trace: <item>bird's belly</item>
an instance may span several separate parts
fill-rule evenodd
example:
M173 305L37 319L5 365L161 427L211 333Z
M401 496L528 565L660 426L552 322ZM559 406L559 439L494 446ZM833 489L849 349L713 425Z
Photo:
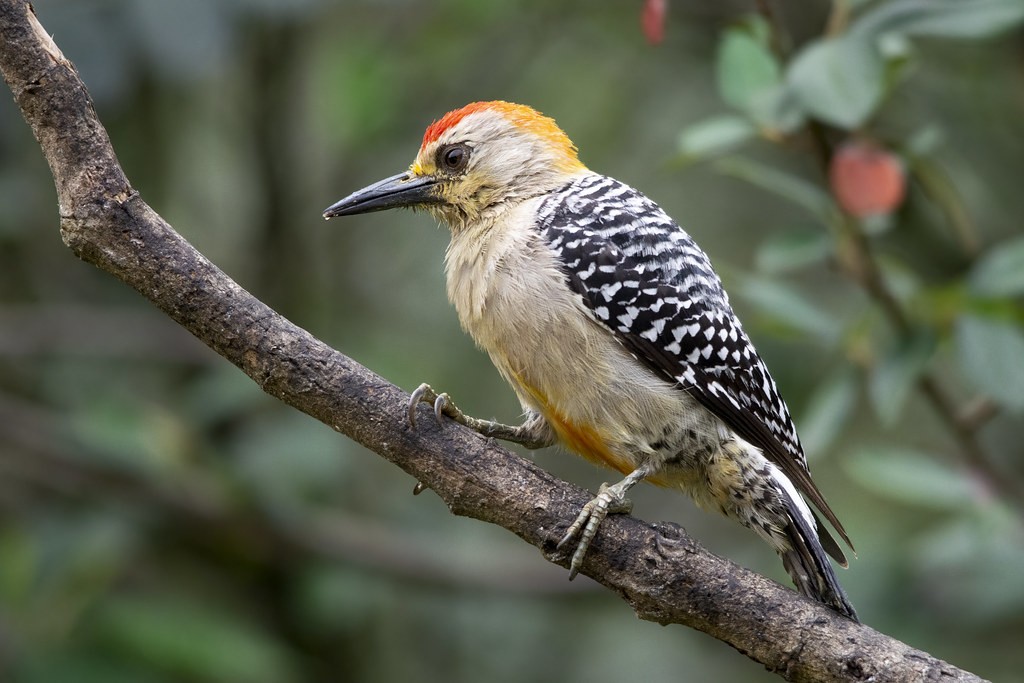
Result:
M618 448L609 430L583 416L575 414L571 415L565 412L565 402L560 400L556 393L534 386L519 373L511 372L509 378L524 406L540 412L555 431L560 443L572 451L597 464L628 474L640 463L628 450Z
M507 344L491 352L492 359L517 392L524 406L542 413L564 446L593 462L628 474L642 464L653 464L657 473L648 479L656 484L690 489L703 472L705 462L721 441L719 421L680 387L660 378L638 362L608 333L595 322L580 317L579 324L560 325L558 331L522 340L511 347Z

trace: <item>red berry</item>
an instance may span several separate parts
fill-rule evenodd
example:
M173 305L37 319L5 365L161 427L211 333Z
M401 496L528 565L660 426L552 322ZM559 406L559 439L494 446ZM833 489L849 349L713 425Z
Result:
M906 190L906 180L903 165L896 155L869 142L855 141L843 144L832 158L829 171L830 184L837 201L844 211L858 218L892 213L903 203Z
M664 27L667 10L667 0L645 0L641 16L642 28L648 42L653 45L659 44L664 39Z

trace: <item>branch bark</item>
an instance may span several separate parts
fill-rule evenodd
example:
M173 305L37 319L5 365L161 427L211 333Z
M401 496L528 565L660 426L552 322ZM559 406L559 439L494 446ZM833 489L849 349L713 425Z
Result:
M407 394L283 318L238 285L192 247L140 198L125 176L78 73L46 33L26 0L0 0L0 69L50 166L58 194L61 235L74 254L119 278L253 379L263 390L373 450L434 490L454 513L500 525L540 549L548 560L566 567L567 558L555 552L554 543L590 495L481 436L450 423L441 428L431 419L421 419L419 431L408 428L405 410ZM784 587L706 551L674 524L649 524L631 517L615 516L605 521L588 554L582 571L622 597L643 620L686 625L712 635L791 681L980 681L977 677L868 627L850 621Z

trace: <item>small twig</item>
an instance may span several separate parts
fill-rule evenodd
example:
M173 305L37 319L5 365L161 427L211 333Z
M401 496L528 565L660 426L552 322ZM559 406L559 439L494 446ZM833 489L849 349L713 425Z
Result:
M837 36L845 30L849 22L851 14L850 4L849 0L833 0L829 16L826 24L825 35L831 37Z
M980 254L981 248L977 229L965 207L959 192L944 170L936 165L922 160L916 160L911 163L911 170L924 192L943 213L954 232L963 252L970 258L975 258Z
M970 400L961 410L957 417L959 422L963 428L969 431L976 431L982 427L988 422L999 414L1000 410L999 406L988 396L981 395Z
M792 50L792 44L788 33L785 29L784 23L780 20L777 13L769 0L755 0L755 4L758 12L764 19L770 28L771 48L773 52L780 60L784 61Z
M931 374L926 373L919 378L918 385L933 407L943 419L956 439L965 458L990 488L1020 512L1024 512L1024 490L1015 478L1000 470L990 459L981 446L977 438L977 431L986 421L985 413L995 414L997 408L990 401L986 403L983 411L967 420L963 420L964 409L958 409L954 402Z
M843 213L838 231L842 244L840 263L843 267L843 272L860 285L879 306L900 337L906 339L912 335L913 331L910 321L900 302L889 288L879 268L872 244L855 219ZM827 161L823 164L827 170Z

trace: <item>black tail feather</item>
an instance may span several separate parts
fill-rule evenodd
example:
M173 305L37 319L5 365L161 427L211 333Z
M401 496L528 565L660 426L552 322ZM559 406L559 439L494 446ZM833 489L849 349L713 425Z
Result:
M785 568L801 593L822 603L853 620L859 622L859 618L839 582L834 569L821 543L816 529L811 528L808 522L802 515L794 502L787 500L789 511L789 524L785 530L792 549L780 554Z

